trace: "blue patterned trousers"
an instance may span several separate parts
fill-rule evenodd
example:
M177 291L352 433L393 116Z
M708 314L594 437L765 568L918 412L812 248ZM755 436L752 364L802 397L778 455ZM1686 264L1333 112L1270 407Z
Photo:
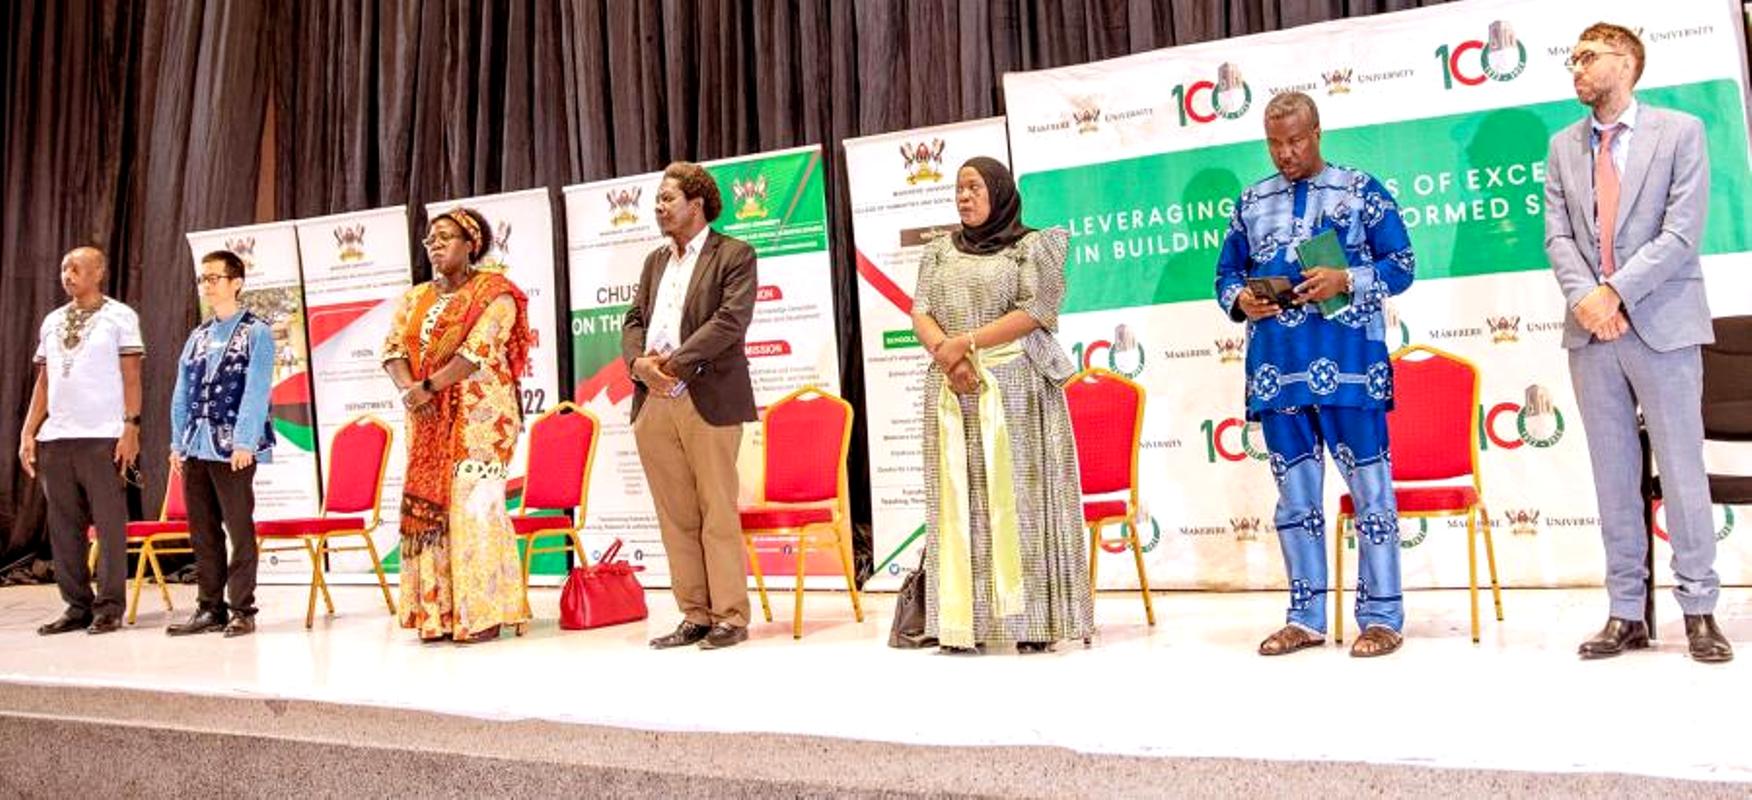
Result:
M1287 620L1324 634L1328 625L1325 598L1328 588L1323 502L1324 450L1331 452L1355 502L1355 524L1360 547L1355 616L1361 628L1383 624L1399 632L1403 625L1398 515L1392 487L1386 415L1384 410L1328 406L1308 406L1260 412L1262 428L1279 494L1274 520L1286 565L1291 594Z

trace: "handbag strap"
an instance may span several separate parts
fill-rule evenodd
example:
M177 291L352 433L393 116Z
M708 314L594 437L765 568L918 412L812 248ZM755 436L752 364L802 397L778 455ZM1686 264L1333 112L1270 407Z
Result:
M617 555L623 544L623 539L617 538L608 549L604 551L595 566L599 567L612 562Z

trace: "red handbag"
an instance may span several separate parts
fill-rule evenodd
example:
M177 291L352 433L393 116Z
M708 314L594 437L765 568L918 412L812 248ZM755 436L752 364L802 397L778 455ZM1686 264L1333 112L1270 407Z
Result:
M560 627L569 630L592 629L645 619L648 614L643 588L634 575L644 566L631 566L625 561L614 560L623 543L618 537L596 564L573 568L564 585L560 600Z

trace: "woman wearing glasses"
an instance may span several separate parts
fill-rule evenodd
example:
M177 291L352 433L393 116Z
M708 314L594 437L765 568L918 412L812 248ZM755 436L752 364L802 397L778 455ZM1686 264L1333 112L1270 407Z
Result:
M192 331L181 353L171 407L171 469L181 472L197 575L197 610L186 622L168 627L167 634L181 636L223 630L227 638L254 633L257 546L253 521L255 464L268 462L276 439L268 416L275 347L270 323L240 306L246 266L237 254L222 249L202 256L197 279L198 293L213 315ZM227 559L227 534L231 545Z
M518 378L526 368L530 340L524 294L503 274L475 268L491 245L489 222L476 210L459 207L432 219L424 243L435 277L409 290L402 299L382 351L383 366L400 391L408 413L408 461L401 510L401 625L416 630L422 641L482 642L496 639L506 627L521 635L530 614L524 605L516 540L505 506L505 481L521 425Z

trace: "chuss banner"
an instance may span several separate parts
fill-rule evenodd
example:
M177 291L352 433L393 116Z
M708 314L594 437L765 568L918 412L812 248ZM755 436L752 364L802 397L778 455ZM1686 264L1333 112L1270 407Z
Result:
M270 415L277 441L269 462L258 466L254 482L256 519L263 520L316 515L321 505L316 442L298 243L293 224L285 222L189 233L186 237L192 252L194 274L199 274L201 256L215 250L228 250L241 257L246 267L242 306L268 322L274 334L275 358L270 396ZM261 572L309 577L308 559L299 552L265 554L260 563ZM203 320L212 313L203 307Z
M565 188L567 222L575 399L598 416L603 426L592 477L586 533L587 547L596 553L616 536L626 540L626 554L649 569L640 580L651 586L668 583L667 562L629 420L632 384L620 356L621 321L634 300L644 257L666 243L652 214L662 175L653 173ZM703 163L718 183L725 207L712 228L751 244L758 256L759 290L746 344L757 405L762 408L798 388L811 385L840 394L823 177L824 165L819 147L805 147ZM746 426L739 464L742 500L757 500L762 472L759 423ZM758 544L766 575L794 576L794 557L779 543ZM839 561L825 552L807 562L810 585L841 586Z
M381 352L401 296L411 287L411 258L405 205L297 221L296 227L303 264L304 287L322 466L324 482L333 466L332 442L335 432L350 421L367 414L389 425L393 435L379 506L382 521L372 534L378 552L393 560L399 541L398 523L402 484L406 468L406 437L404 409L394 385L382 369ZM370 573L370 561L363 552L345 552L331 556L330 573Z
M868 585L872 588L896 588L904 571L917 565L925 527L922 439L922 386L931 357L917 343L910 316L919 256L927 243L960 227L954 198L958 165L978 155L1009 162L1005 120L1000 117L845 140L858 288L866 402L863 409L868 433L876 573Z
M1237 196L1273 170L1263 142L1263 108L1274 94L1298 89L1317 99L1327 160L1376 174L1396 197L1413 240L1417 282L1389 305L1388 347L1425 343L1466 357L1483 372L1475 446L1503 579L1510 585L1598 584L1604 567L1589 462L1560 338L1564 305L1543 253L1543 187L1549 138L1585 115L1563 64L1581 29L1602 18L1641 30L1648 56L1637 94L1642 102L1687 111L1705 122L1710 163L1709 223L1701 246L1713 313L1752 313L1752 228L1740 8L1731 2L1517 2L1479 0L1146 53L1110 61L1005 77L1010 139L1028 224L1070 229L1069 291L1061 338L1083 365L1112 368L1142 383L1149 393L1140 471L1146 510L1139 522L1154 586L1247 589L1283 585L1281 559L1271 522L1276 494L1259 430L1242 420L1244 331L1213 303L1214 266ZM1407 519L1402 528L1407 586L1465 585L1467 560L1463 519ZM1752 509L1717 507L1723 579L1752 580ZM1135 584L1129 568L1102 569L1105 587ZM1343 483L1328 469L1328 509L1335 509Z

